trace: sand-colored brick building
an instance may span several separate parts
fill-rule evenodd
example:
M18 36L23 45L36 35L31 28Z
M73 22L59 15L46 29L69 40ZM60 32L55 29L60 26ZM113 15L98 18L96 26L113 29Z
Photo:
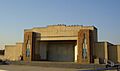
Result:
M15 44L17 45L5 45L5 50L4 59L6 59L12 61L16 61L20 60L20 56L22 56L23 43L19 42L17 43Z
M94 62L93 56L94 54L94 48L95 44L97 41L97 29L93 26L82 26L74 25L70 26L62 25L52 25L45 27L41 27L29 29L26 29L24 32L24 44L23 53L23 57L25 61L40 61L44 60L49 61L62 61L84 63L90 63Z
M104 60L110 60L116 63L120 62L120 45L115 45L106 41L102 42L100 42L98 41L97 28L93 26L72 25L69 26L63 25L59 24L61 25L49 25L46 27L36 27L29 29L25 29L24 32L24 44L20 43L15 45L6 45L5 52L5 56L7 59L15 61L15 60L19 60L19 56L22 55L24 61L51 61L68 62L75 62L83 64L96 63L96 61L98 61L98 63L104 63ZM97 58L98 60L96 60Z

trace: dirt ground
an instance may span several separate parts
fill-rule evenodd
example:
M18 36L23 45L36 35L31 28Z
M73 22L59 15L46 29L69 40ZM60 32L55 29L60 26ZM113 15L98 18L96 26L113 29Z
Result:
M49 67L45 67L33 66L19 65L0 65L0 71L78 71L78 69L66 68L57 68Z

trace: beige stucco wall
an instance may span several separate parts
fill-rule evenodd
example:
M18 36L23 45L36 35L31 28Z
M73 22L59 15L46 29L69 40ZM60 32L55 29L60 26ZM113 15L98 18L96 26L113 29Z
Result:
M4 54L5 59L11 60L12 61L16 61L20 59L20 55L22 55L22 51L23 43L16 43L16 45L5 45L5 56Z
M117 46L115 45L111 45L113 46L108 46L108 56L109 60L113 61L113 62L117 63Z
M119 62L120 64L120 45L117 45L117 62Z
M9 60L13 60L11 61L15 60L15 51L16 45L6 45L5 48L5 58Z
M94 27L92 26L70 26L60 25L62 26L58 25L54 25L54 26L51 25L46 27L35 28L31 29L34 33L35 32L41 33L41 36L77 36L78 35L78 31L81 29L87 29L94 30Z
M120 45L114 45L108 42L97 42L95 46L96 46L95 49L95 54L96 58L100 58L108 60L110 60L116 63L119 62L120 62Z
M15 54L19 55L17 56L22 55L22 53L23 43L16 43L16 49L17 53Z
M38 34L37 40L77 40L78 34L78 33L80 30L81 29L86 29L93 30L95 35L98 33L96 32L98 30L96 28L96 31L95 31L94 32L95 28L94 26L73 26L59 25L50 25L46 27L41 27L35 28L37 27L30 29L27 30L26 28L25 32L31 32L29 31L33 32L37 32Z
M95 55L95 60L98 59L99 59L100 64L101 63L104 63L104 60L108 60L108 42L97 42L96 44L95 42L95 47L94 52L95 50L94 57Z
M95 45L95 57L97 58L108 59L108 56L107 51L108 53L107 48L107 42L97 42Z

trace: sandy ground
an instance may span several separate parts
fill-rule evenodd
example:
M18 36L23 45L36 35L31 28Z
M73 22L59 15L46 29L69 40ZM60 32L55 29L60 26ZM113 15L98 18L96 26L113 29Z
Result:
M56 68L46 67L32 66L18 65L0 65L0 71L78 71L78 69L66 68Z
M61 68L49 67L45 67L35 66L21 65L0 65L0 71L82 71L84 69L80 69L68 68ZM105 70L108 71L118 71L116 70Z

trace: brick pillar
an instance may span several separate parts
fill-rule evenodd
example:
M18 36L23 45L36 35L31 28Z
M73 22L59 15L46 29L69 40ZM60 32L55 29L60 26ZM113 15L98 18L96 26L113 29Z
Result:
M91 58L90 53L90 30L82 29L78 32L78 41L77 39L78 53L77 62L83 64L89 64L90 62L90 56ZM84 50L85 48L86 50L87 51Z
M26 61L30 61L34 60L34 53L35 49L34 51L35 47L35 43L36 37L34 36L36 36L34 32L24 32L24 41L23 54L23 60ZM30 52L30 54L26 54L29 52ZM29 49L28 51L26 50Z

